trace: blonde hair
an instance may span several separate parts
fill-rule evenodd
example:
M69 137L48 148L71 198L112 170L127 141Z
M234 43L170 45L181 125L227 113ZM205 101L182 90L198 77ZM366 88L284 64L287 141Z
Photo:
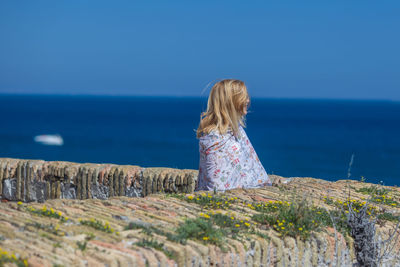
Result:
M245 115L244 111L247 105L247 101L250 101L246 85L241 80L229 79L225 79L215 83L212 88L208 99L207 110L201 113L199 126L196 133L197 138L201 137L203 134L207 134L214 129L218 129L221 134L225 134L230 127L236 137L238 135L239 125L245 126Z

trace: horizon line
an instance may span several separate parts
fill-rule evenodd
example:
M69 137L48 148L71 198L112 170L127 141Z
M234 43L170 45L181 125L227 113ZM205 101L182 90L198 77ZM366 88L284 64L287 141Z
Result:
M0 97L1 95L12 96L36 96L73 97L116 97L114 98L123 97L133 97L156 98L193 98L200 99L205 98L207 100L208 96L182 95L152 95L136 94L138 95L130 94L106 94L74 93L20 93L0 92ZM282 100L315 100L338 101L373 101L396 102L400 102L400 100L383 98L376 99L368 98L339 98L317 97L284 97L262 96L251 96L251 99L259 99Z

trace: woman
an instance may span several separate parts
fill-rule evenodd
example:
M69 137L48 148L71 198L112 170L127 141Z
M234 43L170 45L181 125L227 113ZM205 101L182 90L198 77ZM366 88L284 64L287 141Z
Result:
M236 188L253 188L271 185L271 182L256 153L243 128L245 125L245 117L250 101L246 86L243 81L231 79L225 79L214 84L209 95L207 108L206 112L201 113L199 126L197 130L197 137L199 140L199 146L200 158L198 183L195 190L210 190L223 191Z

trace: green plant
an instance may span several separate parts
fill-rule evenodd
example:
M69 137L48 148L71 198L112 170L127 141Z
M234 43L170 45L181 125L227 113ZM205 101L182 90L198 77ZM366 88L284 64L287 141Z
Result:
M59 236L64 236L65 234L65 232L60 230L59 228L60 226L59 224L53 225L52 223L48 225L43 224L36 222L32 223L27 223L26 226L31 226L44 231L47 233L50 233Z
M81 251L85 251L87 247L87 241L82 242L78 241L76 243L78 247Z
M58 219L62 222L66 222L68 221L68 217L64 217L60 211L56 212L53 208L47 209L46 205L45 205L41 208L43 209L36 209L32 207L27 207L27 210L34 214L41 215L39 216L44 216Z
M22 258L18 257L14 254L0 248L0 266L4 266L7 263L12 263L16 265L18 267L24 267L28 266L28 262L27 259Z
M81 225L86 225L98 230L109 233L113 233L116 231L112 228L111 228L108 222L104 223L96 219L93 218L89 220L78 219Z
M60 242L57 242L53 244L53 247L56 248L61 248L62 246Z
M374 186L364 187L354 190L357 192L364 194L372 195L376 195L380 196L389 194L390 192L390 190L384 188L380 188L376 185L372 185Z
M327 211L323 208L310 205L304 198L303 200L294 202L280 201L254 204L255 209L261 213L253 215L252 219L255 221L272 228L282 236L287 236L296 237L298 236L303 239L307 239L312 231L320 231L327 226L332 226L332 221ZM341 219L339 225L341 229L345 229L344 218L337 211L335 215Z
M194 219L188 219L177 228L177 232L178 236L182 239L195 239L203 241L205 243L211 243L220 246L223 244L223 240L225 232L220 228L215 227L211 221L207 219L203 218L196 218Z
M387 212L383 212L385 213L379 214L377 218L382 221L383 220L389 221L396 222L396 223L400 221L400 216L398 215L394 215L393 213Z
M178 198L179 199L184 200L190 203L194 203L200 205L202 208L207 209L227 209L233 204L238 202L238 201L237 197L232 197L230 198L226 196L221 194L215 193L211 195L210 193L207 194L203 192L199 194L191 195L186 196L182 194L169 194L169 196Z
M142 232L149 236L151 236L153 232L154 233L159 235L166 236L168 240L172 241L177 243L186 244L186 240L181 238L177 235L157 228L151 225L147 225L142 223L135 222L131 222L123 229L127 230L138 229L142 229Z
M173 259L174 259L174 254L170 251L165 248L163 243L160 243L153 239L142 239L142 240L135 243L135 245L142 247L150 247L163 252L168 258Z
M235 238L242 233L251 231L249 230L255 227L255 223L247 219L242 219L237 217L233 214L223 214L220 212L209 211L208 213L200 213L199 216L208 220L213 224L217 226L223 230L225 236L229 236Z

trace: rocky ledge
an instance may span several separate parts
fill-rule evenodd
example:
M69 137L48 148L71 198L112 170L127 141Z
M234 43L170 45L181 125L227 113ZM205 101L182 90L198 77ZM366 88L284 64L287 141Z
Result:
M359 181L343 180L332 182L313 178L293 177L289 180L279 176L271 175L275 186L256 189L235 189L223 193L205 192L193 192L197 171L160 168L142 168L138 166L123 166L108 164L85 164L9 159L0 159L0 176L3 194L0 206L0 265L11 266L363 266L400 266L399 250L400 246L399 239L393 234L398 221L398 205L400 201L400 193L397 187L378 186ZM361 220L353 225L352 217ZM374 245L379 249L370 249ZM136 190L135 194L128 193Z

